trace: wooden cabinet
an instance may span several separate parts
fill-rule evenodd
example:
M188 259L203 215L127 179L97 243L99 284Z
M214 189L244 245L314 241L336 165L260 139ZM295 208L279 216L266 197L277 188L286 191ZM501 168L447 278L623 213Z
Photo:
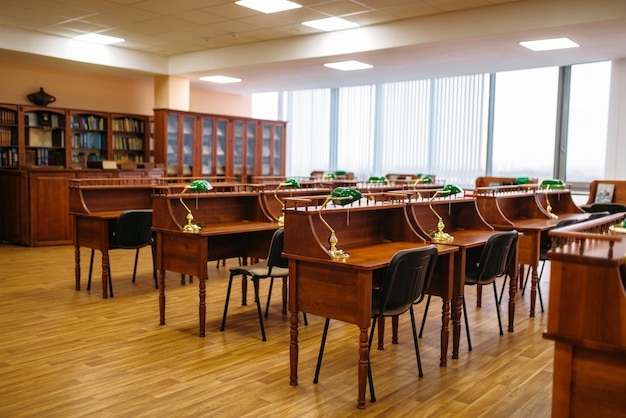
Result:
M154 140L155 144L154 163L166 165L168 176L220 176L233 177L240 181L247 182L254 176L284 176L285 168L286 122L269 121L230 116L203 114L163 109L155 109Z
M108 170L37 168L12 170L0 170L0 235L0 241L33 246L67 245L72 243L72 235L73 229L72 220L69 214L69 198L68 179L81 178L113 178L117 177L132 178L160 177L164 176L164 169Z

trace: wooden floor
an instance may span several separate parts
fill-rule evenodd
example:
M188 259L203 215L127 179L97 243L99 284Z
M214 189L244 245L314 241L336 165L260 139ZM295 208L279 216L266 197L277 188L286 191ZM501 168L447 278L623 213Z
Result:
M439 368L440 303L431 306L424 336L420 342L425 377L418 379L408 314L401 318L400 344L392 345L388 336L385 351L373 350L371 357L378 402L370 403L368 393L365 411L356 409L357 388L358 334L355 326L332 321L319 384L312 383L324 318L309 315L309 327L300 326L299 386L289 386L289 318L280 314L280 289L273 291L270 314L266 323L268 342L262 342L254 305L240 306L240 286L235 287L225 332L219 331L231 261L224 267L210 263L207 287L207 337L198 338L198 282L181 286L178 274L167 272L167 325L159 326L158 296L151 274L149 249L141 250L137 283L131 284L134 251L118 250L111 253L115 298L101 299L100 267L94 268L95 280L91 292L85 290L89 250L82 249L83 291L74 291L74 254L72 246L32 248L0 244L0 417L375 417L550 417L553 343L542 338L548 313L529 318L529 296L518 294L515 332L499 336L491 290L485 289L482 309L474 308L474 287L466 287L474 350L469 353L463 331L460 360L449 359L447 368ZM541 285L547 297L548 281L545 276ZM416 314L421 320L424 304L417 306Z

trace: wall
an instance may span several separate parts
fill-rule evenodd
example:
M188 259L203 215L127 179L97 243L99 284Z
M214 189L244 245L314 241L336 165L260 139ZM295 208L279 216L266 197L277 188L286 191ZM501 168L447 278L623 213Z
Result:
M49 106L53 107L147 115L152 115L154 106L154 81L152 77L123 77L111 75L102 75L74 70L66 70L0 61L0 103L23 104L32 104L27 98L28 94L38 91L41 86L47 93L56 97L56 101ZM250 116L250 96L232 95L205 90L190 88L189 111L242 116Z

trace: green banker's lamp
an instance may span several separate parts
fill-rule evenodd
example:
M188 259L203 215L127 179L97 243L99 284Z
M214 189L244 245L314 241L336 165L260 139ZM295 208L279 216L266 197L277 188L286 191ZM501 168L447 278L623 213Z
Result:
M332 180L336 179L337 176L336 175L334 172L328 172L324 175L324 179L328 180Z
M320 219L328 229L330 233L329 241L330 247L328 251L333 259L344 259L349 257L349 254L341 250L336 247L338 240L336 236L335 231L322 216L322 212L331 200L336 205L344 206L362 198L362 193L353 188L341 187L336 187L325 200L318 212Z
M530 183L530 178L528 177L517 177L514 182L516 186L517 185L522 185Z
M284 226L284 215L283 211L285 206L284 202L279 198L277 194L280 188L284 187L287 188L299 188L301 187L299 182L293 178L288 178L283 182L279 183L278 187L275 189L274 194L275 199L280 203L281 207L281 213L277 220L279 226Z
M184 225L183 230L184 232L193 233L198 233L201 228L197 223L193 223L193 216L191 211L188 206L184 203L183 198L184 193L188 191L196 192L212 190L213 188L211 184L205 180L193 180L190 184L186 186L181 193L180 197L180 201L187 211L186 219L187 221L186 225Z
M558 218L558 215L552 213L552 209L551 205L549 201L548 194L549 189L558 190L563 190L564 186L563 181L559 179L552 179L548 180L541 181L540 188L545 189L546 207L546 211L551 218L556 219Z
M438 195L445 196L450 196L458 194L463 192L463 190L457 186L449 184L450 185L446 185L441 189L436 191L430 199L429 202L429 207L438 219L437 230L431 234L431 238L433 242L442 243L448 243L453 241L454 239L452 236L444 232L445 225L440 215L436 212L432 206L432 202Z
M370 176L367 181L368 185L367 189L368 193L370 193L370 189L373 184L386 184L388 183L388 179L384 176ZM370 199L373 200L373 198Z
M414 181L414 185L420 184L423 183L433 183L433 180L431 176L427 175L423 175L420 173L418 173L416 177L417 177L415 183Z

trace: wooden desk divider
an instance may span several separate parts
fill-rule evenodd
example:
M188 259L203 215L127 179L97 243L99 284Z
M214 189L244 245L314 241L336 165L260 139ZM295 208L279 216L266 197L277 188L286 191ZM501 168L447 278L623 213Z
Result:
M620 213L554 230L548 234L553 237L553 250L548 253L551 264L550 289L547 328L543 337L555 341L552 401L552 417L587 416L622 416L626 410L626 399L623 392L626 387L626 268L625 263L626 243L623 239L622 223L626 214Z

